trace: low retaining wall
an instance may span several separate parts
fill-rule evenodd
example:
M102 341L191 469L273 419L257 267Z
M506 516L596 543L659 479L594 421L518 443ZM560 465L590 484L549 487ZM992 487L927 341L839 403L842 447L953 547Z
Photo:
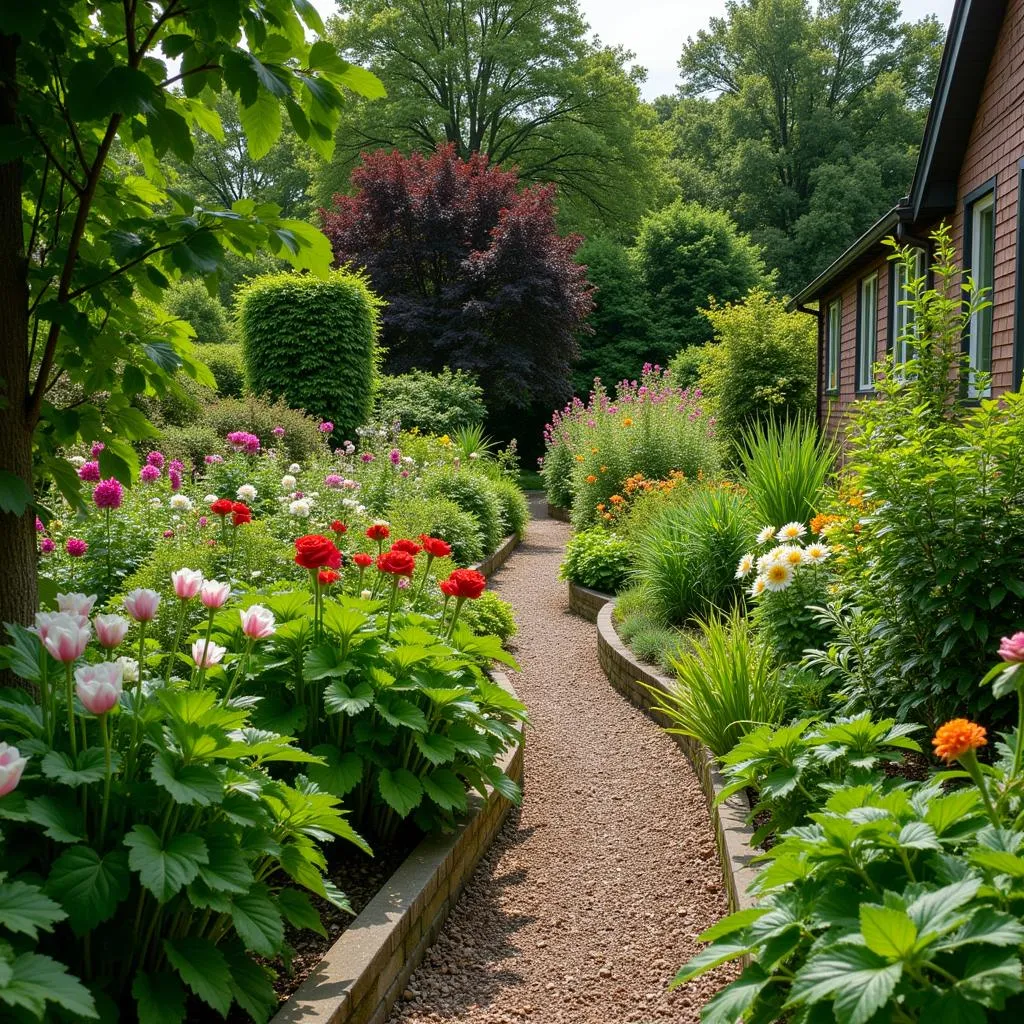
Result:
M600 610L608 603L614 600L614 596L594 589L580 586L570 581L568 585L569 597L569 612L596 623Z
M321 962L280 1009L270 1024L383 1024L427 950L435 942L446 919L484 852L489 848L512 806L507 800L492 790L485 800L475 793L469 794L470 810L454 834L425 837L326 954ZM506 754L499 765L514 780L522 784L524 756L523 728L517 746ZM504 675L495 672L492 677L510 692L514 692Z
M490 576L504 564L521 541L519 534L513 534L506 537L494 552L481 562L473 564L470 568L474 569L485 576Z
M716 797L727 783L717 769L714 756L703 744L691 738L672 734L673 738L692 764L704 792L715 833L721 867L731 910L737 910L752 906L754 901L747 895L747 888L757 873L751 862L756 853L750 845L753 829L745 823L750 805L742 794L735 794L715 807ZM674 682L650 666L637 661L615 631L612 616L614 604L606 603L597 616L599 661L608 679L625 697L664 727L668 721L652 706L653 700L643 683L667 692Z
M547 505L547 513L548 517L554 519L565 522L571 522L570 510L563 507L553 505L549 503Z

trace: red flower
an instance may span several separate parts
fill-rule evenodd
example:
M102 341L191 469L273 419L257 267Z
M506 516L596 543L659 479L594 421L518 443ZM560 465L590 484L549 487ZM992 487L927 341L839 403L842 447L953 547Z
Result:
M422 549L420 545L409 539L399 539L392 544L391 551L402 551L414 556L418 555Z
M326 567L337 570L341 563L341 554L333 541L322 535L312 534L300 537L295 540L296 555L294 561L300 566L307 569L318 569Z
M362 569L369 567L373 562L373 557L369 554L362 552L358 552L352 556L355 564Z
M415 567L415 558L407 552L398 550L391 550L378 556L376 564L379 571L394 575L412 577Z
M337 534L342 535L346 533L348 528L346 524L336 519L331 522L330 527L333 532Z
M235 503L228 499L222 498L211 503L210 508L211 512L219 516L224 517L230 514L234 511Z
M390 529L386 524L376 523L370 526L366 532L367 538L376 541L382 541L390 536Z
M456 569L450 575L447 580L441 581L439 585L442 591L446 596L461 599L475 599L480 597L486 586L486 577L474 570L468 569Z
M423 548L431 557L439 558L448 557L451 553L451 547L444 540L421 534L419 539L422 543Z
M238 502L232 502L232 521L235 527L252 521L252 512L245 504Z
M340 574L333 569L321 569L318 574L318 581L321 586L326 586L336 582L340 579Z

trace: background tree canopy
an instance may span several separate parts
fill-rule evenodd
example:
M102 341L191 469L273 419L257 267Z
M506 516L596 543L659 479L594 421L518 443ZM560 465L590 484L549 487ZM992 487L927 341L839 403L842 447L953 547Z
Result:
M431 152L440 144L451 144L462 160L480 152L502 167L515 166L525 183L552 183L558 186L559 221L564 230L604 230L628 239L643 212L669 195L665 137L652 107L640 101L639 88L645 72L625 67L632 55L620 47L607 47L587 38L587 27L574 0L425 0L416 4L374 0L349 1L329 26L340 49L353 59L372 68L389 90L386 103L356 103L345 114L334 159L316 175L316 197L325 206L334 193L348 191L348 178L362 151L384 147Z

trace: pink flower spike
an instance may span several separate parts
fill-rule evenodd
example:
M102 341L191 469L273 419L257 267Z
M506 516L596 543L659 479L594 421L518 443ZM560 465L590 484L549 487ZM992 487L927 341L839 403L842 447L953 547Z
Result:
M149 452L147 456L147 464L153 466L158 470L162 469L165 461L165 456L159 451L154 450Z
M153 620L156 616L161 597L159 593L152 589L138 588L123 596L123 605L129 616L138 622L148 622Z
M40 552L47 555L53 553L56 547L55 543L50 537L43 537L40 543Z
M197 667L207 669L221 662L226 652L226 648L210 641L198 640L191 645L191 656Z
M1019 663L1024 662L1024 632L1017 632L1011 636L1002 638L1000 642L999 652L1000 656L1004 662L1014 662Z
M230 583L213 580L207 580L202 583L200 590L201 603L208 609L217 609L222 607L227 601L230 595Z
M85 482L96 482L100 481L101 477L98 461L87 461L79 468L78 473L80 479Z
M172 584L176 597L183 601L191 600L199 594L203 579L202 571L182 568L171 573Z
M252 640L258 640L266 638L276 633L276 627L274 615L269 609L259 605L253 605L248 608L240 611L241 624L243 633Z
M160 478L160 471L155 465L147 464L140 469L140 480L145 483L149 484L154 482Z
M119 703L123 685L123 664L117 661L85 665L75 670L76 694L87 711L97 716L106 714Z
M118 614L95 615L93 622L99 644L106 649L113 649L119 646L124 640L130 628L131 624L129 620Z
M6 796L18 786L24 769L27 764L27 758L21 757L18 748L5 742L0 742L0 797Z

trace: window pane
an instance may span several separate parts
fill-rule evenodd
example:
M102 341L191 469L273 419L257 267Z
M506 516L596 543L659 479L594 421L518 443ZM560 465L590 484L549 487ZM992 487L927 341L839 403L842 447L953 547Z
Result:
M860 330L860 342L858 374L858 387L862 390L871 389L873 382L872 368L876 357L877 339L877 274L863 280L861 287Z
M976 202L972 211L972 236L971 269L977 296L990 304L993 298L994 274L994 198L990 195ZM990 306L973 314L970 329L970 363L972 369L986 373L991 371L992 355L993 310ZM980 392L971 385L970 394L976 397Z
M829 391L838 388L841 321L841 306L839 301L833 303L828 307L827 384Z

